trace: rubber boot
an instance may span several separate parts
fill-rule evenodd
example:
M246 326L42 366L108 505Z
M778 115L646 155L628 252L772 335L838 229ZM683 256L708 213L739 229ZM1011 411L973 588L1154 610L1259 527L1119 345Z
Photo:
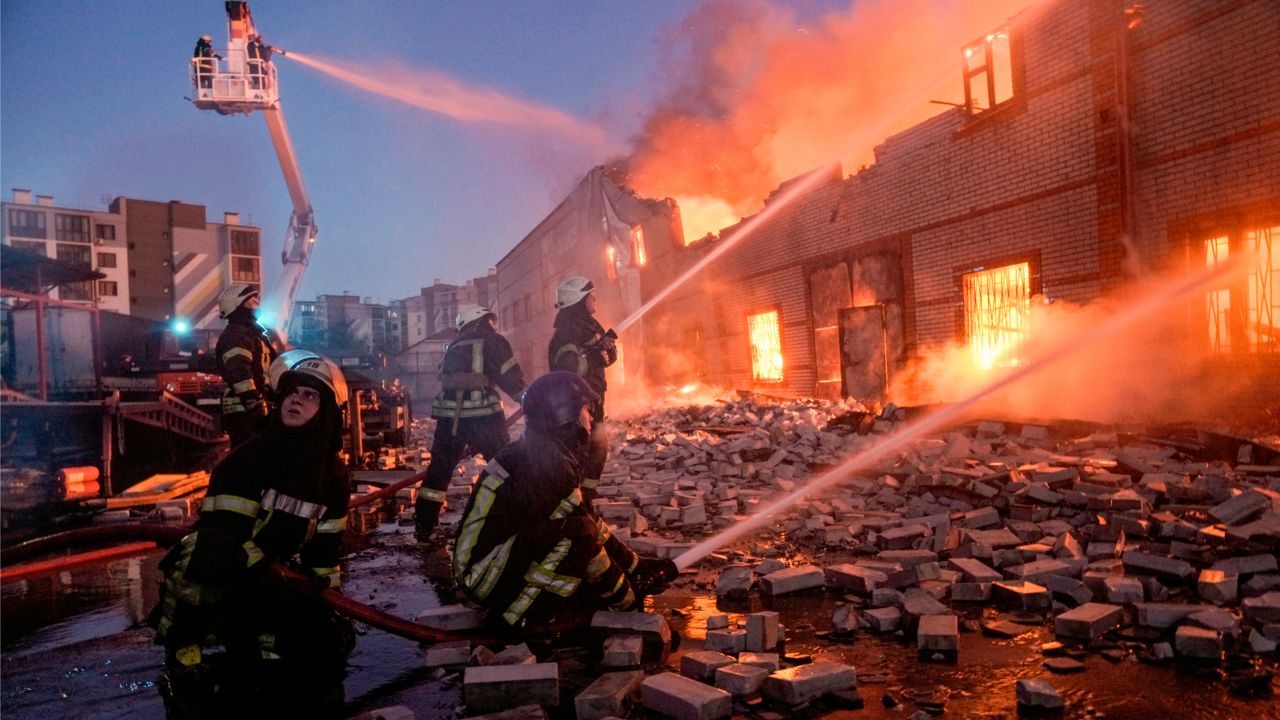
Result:
M415 504L415 537L420 542L428 542L431 535L437 526L442 503L437 501L418 500Z

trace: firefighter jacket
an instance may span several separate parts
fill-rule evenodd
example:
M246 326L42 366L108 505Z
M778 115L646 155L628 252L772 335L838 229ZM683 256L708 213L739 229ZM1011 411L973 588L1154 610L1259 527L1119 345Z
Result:
M327 453L314 436L283 429L276 418L266 432L232 451L214 468L195 530L182 539L160 565L166 574L156 628L162 642L183 618L204 617L228 592L257 588L270 561L295 564L305 575L326 580L329 587L338 587L341 544L347 520L350 479L336 452ZM184 627L174 632L180 642L202 637L213 629ZM204 606L204 614L192 612Z
M265 398L267 370L277 354L271 345L265 330L254 319L251 311L240 307L228 317L228 324L220 336L216 346L216 353L220 373L227 387L220 403L223 415L236 413L267 414L268 409Z
M482 473L467 506L457 534L453 563L454 576L471 598L490 609L490 618L499 617L509 626L544 621L568 606L628 609L637 601L627 576L638 566L639 557L611 534L606 524L583 503L578 463L550 441L527 434L498 453Z
M497 389L501 389L514 399L518 399L525 387L522 371L507 340L486 321L476 321L464 327L457 338L446 348L441 365L441 388L432 405L432 418L472 418L503 414L502 405Z
M559 310L554 322L554 332L549 345L549 366L551 371L563 370L575 373L584 378L592 389L602 395L606 391L605 368L617 361L617 349L605 336L605 328L586 311L585 303L580 302Z

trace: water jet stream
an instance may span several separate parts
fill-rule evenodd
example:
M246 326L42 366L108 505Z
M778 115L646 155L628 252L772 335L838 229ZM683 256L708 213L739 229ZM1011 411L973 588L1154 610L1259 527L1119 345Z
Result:
M363 75L294 51L289 51L283 56L367 91L463 122L499 124L534 129L548 129L575 141L603 150L612 149L605 132L596 126L556 109L512 97L491 89L467 87L458 80L439 72L419 72L420 76L411 79L422 87L405 87L369 77L372 72Z
M887 455L926 435L941 429L960 418L980 401L1037 373L1056 365L1081 350L1152 316L1169 304L1212 287L1226 286L1230 278L1244 273L1254 259L1246 252L1201 273L1183 279L1180 283L1138 301L1082 334L1062 340L1040 353L1038 358L995 379L968 398L929 415L905 427L869 448L847 459L837 466L762 508L754 515L697 544L676 558L675 563L680 570L689 567L710 553L767 524L773 516L812 495L847 479L854 471L866 468Z

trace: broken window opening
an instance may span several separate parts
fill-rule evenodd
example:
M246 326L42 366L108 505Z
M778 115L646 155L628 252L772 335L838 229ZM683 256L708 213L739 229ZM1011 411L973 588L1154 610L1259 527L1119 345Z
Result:
M753 379L757 382L783 382L783 358L781 349L779 317L777 311L768 311L748 316L748 327L751 350Z
M972 116L995 108L1011 99L1014 93L1012 65L1008 26L992 32L978 39L963 48L963 74L965 94L965 107Z
M1021 363L1016 349L1025 339L1029 330L1030 290L1030 264L1026 262L963 274L964 318L965 338L977 367L984 369L1016 366Z
M647 265L647 252L643 227L639 225L632 227L631 234L632 257L635 267L642 268Z
M1233 252L1250 252L1254 254L1247 279L1234 286L1209 290L1206 294L1207 340L1211 352L1222 354L1233 352L1264 353L1280 352L1280 293L1276 290L1280 279L1280 255L1275 246L1276 237L1280 237L1280 225L1253 228L1240 232L1217 236L1204 240L1206 267L1210 268L1227 261Z
M617 254L614 247L611 245L606 247L606 276L608 281L614 281L617 279L618 265Z

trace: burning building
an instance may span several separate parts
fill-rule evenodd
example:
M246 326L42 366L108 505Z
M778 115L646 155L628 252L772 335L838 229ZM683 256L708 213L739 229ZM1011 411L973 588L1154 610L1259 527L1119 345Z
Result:
M710 263L658 302L644 320L645 360L652 378L677 382L696 376L709 384L782 396L879 397L911 361L946 345L962 345L975 367L1018 363L1015 347L1032 329L1037 306L1052 302L1083 304L1113 295L1151 275L1194 273L1237 253L1258 251L1248 279L1201 295L1190 305L1169 309L1180 320L1168 352L1191 347L1228 366L1253 368L1274 385L1280 365L1276 320L1280 307L1280 61L1280 7L1260 0L1220 3L1164 2L1141 9L1110 0L1042 3L961 47L965 102L883 140L872 163L847 178L834 163L781 184L757 215L652 260L641 272L645 287L659 289L703 261Z

